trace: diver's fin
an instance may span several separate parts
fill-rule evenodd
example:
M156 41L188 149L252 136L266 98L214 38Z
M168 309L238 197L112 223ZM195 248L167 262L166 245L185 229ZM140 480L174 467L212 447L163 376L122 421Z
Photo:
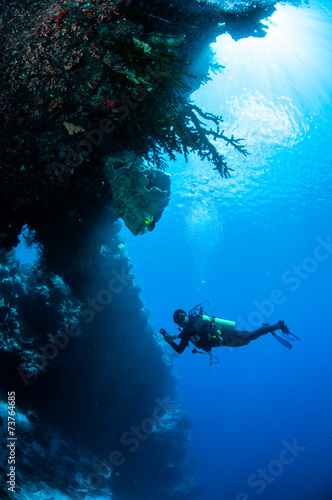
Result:
M290 340L293 341L297 340L300 341L302 340L296 336L293 332L289 331L288 333L283 332L284 336Z
M292 347L292 345L284 338L280 336L274 331L271 332L275 339L283 345L289 349L293 348Z
M288 327L283 320L279 320L278 325L278 326L281 330L283 333L285 338L291 341L300 340L298 341L302 340L298 338Z

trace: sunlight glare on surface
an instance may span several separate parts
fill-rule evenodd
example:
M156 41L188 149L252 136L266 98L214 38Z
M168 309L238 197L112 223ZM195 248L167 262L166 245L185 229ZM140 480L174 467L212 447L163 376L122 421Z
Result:
M312 4L310 8L297 8L290 6L278 6L276 12L264 23L267 27L267 35L263 38L252 37L235 41L227 34L219 36L212 46L216 61L226 67L217 74L210 72L211 80L195 92L192 96L196 104L206 111L221 115L224 121L223 129L226 135L244 139L243 143L249 152L249 156L245 157L229 147L221 140L217 142L217 148L227 159L228 165L233 168L232 178L223 182L223 186L227 186L223 193L223 197L233 196L235 192L239 196L249 192L255 197L257 186L265 182L276 182L278 166L275 162L275 157L279 151L284 151L285 159L290 159L296 150L301 151L303 142L317 135L318 131L324 132L331 110L331 89L332 59L331 55L332 37L330 20L331 14ZM210 184L215 189L220 182L215 173L210 172ZM197 178L207 167L200 162L196 162L195 167ZM293 162L287 167L290 174L298 165ZM294 179L300 179L294 171ZM266 172L270 172L270 176L266 178Z
M323 108L324 104L331 96L330 76L332 68L332 64L330 51L332 36L329 23L328 15L313 6L309 9L286 6L279 6L274 14L264 23L267 27L267 35L263 38L257 38L251 37L237 41L232 40L229 35L221 35L212 47L216 54L217 61L226 67L221 75L213 76L213 86L220 85L227 96L231 91L230 87L242 87L244 94L249 88L252 93L259 92L269 101L277 94L279 98L290 99L294 107L307 106L310 113L319 113ZM303 74L308 75L308 80L303 80Z

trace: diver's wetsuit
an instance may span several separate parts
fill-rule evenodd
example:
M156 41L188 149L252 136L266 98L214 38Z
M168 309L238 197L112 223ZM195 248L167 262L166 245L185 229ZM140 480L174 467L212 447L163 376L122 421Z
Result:
M180 335L181 340L179 345L172 341L170 343L171 346L177 353L181 354L189 343L190 341L198 348L208 352L214 347L222 346L235 347L246 345L263 335L273 331L280 327L277 325L267 325L251 332L237 330L227 327L223 327L217 330L215 323L211 326L210 322L204 320L197 316L189 317L188 323L183 329Z

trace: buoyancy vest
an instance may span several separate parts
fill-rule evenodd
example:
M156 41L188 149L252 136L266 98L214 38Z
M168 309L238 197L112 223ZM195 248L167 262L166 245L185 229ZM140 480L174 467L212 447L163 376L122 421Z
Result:
M190 336L190 341L195 345L204 343L206 346L207 342L211 347L215 347L221 345L220 341L223 327L235 328L235 322L218 318L204 314L200 314L198 315L194 315L189 317L189 327L194 329L198 332Z
M194 329L197 333L193 333L190 337L190 341L194 344L198 343L201 339L202 335L204 335L206 331L206 327L207 325L202 318L196 315L194 316L190 316L188 326L190 329Z
M194 335L190 337L190 341L194 344L196 344L201 339L201 335L197 334L198 335Z

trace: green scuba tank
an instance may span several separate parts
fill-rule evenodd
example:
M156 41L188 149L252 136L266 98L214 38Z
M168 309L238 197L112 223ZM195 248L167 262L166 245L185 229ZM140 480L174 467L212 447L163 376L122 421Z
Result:
M205 321L211 322L211 324L215 324L218 326L231 328L235 328L235 322L228 320L221 319L211 316L203 315L203 314L199 316Z

